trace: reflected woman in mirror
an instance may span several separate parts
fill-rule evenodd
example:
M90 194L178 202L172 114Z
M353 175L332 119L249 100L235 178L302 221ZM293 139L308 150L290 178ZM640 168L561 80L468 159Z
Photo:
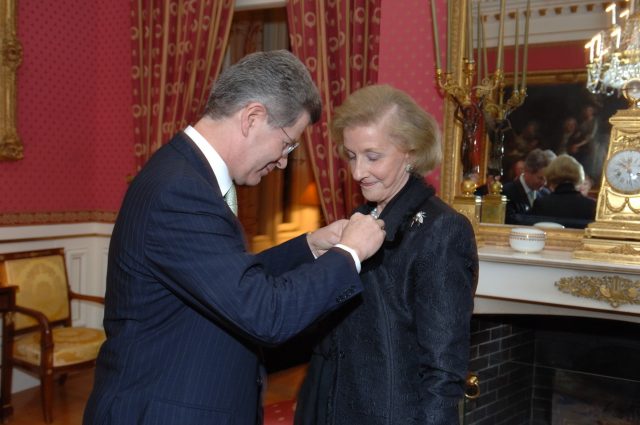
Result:
M536 200L530 213L537 216L546 216L545 220L555 220L568 227L583 228L595 218L596 200L583 195L579 190L585 179L585 175L583 167L576 159L569 155L563 154L554 159L545 171L548 186L552 191L550 195Z
M472 227L467 219L437 197L433 188L425 183L423 176L437 166L442 157L437 123L406 94L388 85L374 85L357 90L336 110L332 125L332 136L342 154L347 158L352 176L360 185L366 202L357 211L378 216L385 221L386 239L376 255L363 263L361 277L364 288L363 296L322 323L324 332L313 352L308 371L297 401L295 424L372 425L414 423L440 425L458 424L458 402L462 400L469 359L470 322L478 271L477 250Z

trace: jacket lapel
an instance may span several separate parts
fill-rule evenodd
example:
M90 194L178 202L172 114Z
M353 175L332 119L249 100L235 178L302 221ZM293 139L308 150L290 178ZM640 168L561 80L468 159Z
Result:
M171 142L172 146L181 153L200 175L208 181L212 185L214 192L222 196L217 180L209 163L204 155L192 139L187 136L184 132L179 132Z
M387 205L382 212L379 218L384 220L386 235L385 241L388 242L394 241L400 229L404 226L408 226L417 214L420 207L425 201L435 194L434 188L426 184L422 178L411 176L406 184L400 191ZM355 211L365 214L369 214L374 206L370 204L364 204Z

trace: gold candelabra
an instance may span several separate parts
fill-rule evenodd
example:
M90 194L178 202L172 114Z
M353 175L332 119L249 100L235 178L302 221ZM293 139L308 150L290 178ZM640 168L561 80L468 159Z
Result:
M508 117L514 110L523 104L526 97L526 87L520 87L514 86L509 98L505 99L505 89L504 78L501 76L496 76L494 80L495 97L492 92L487 94L483 105L485 113L485 129L488 133L491 144L488 154L487 163L487 170L488 180L493 179L498 180L503 175L502 162L504 155L504 145L506 132L512 129ZM486 183L491 184L491 180Z
M522 83L518 85L519 63L519 12L515 12L515 42L514 87L508 99L505 99L505 83L503 63L504 38L505 0L500 0L500 21L495 71L491 75L487 69L487 57L484 32L484 22L478 1L477 8L477 40L476 49L478 61L474 61L473 28L471 18L472 0L463 1L466 11L463 19L465 47L465 56L463 60L462 77L459 83L451 72L451 64L452 2L448 0L447 68L443 70L440 61L439 37L435 0L431 0L431 6L436 62L436 82L440 90L456 105L455 116L462 126L462 140L460 146L460 157L462 161L462 190L464 195L472 195L480 177L481 149L479 130L483 126L491 135L491 147L488 160L488 173L498 177L502 175L502 158L504 154L504 132L510 128L508 121L509 114L523 103L526 96L526 75L530 6L530 0L527 2L524 38L524 47Z
M476 63L471 59L464 59L463 78L461 83L456 83L451 73L447 73L440 69L436 68L436 80L439 88L456 105L455 114L456 119L461 123L463 131L460 149L460 155L462 162L462 170L463 180L469 180L473 185L468 182L463 185L463 192L474 191L480 172L480 159L481 153L478 130L484 119L483 115L487 105L485 102L491 97L497 87L503 86L503 74L501 70L496 71L493 78L486 78L480 85L475 85Z

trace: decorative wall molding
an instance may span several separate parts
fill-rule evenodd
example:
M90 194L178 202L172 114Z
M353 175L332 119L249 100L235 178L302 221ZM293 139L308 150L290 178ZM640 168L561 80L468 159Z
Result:
M555 283L556 287L562 292L570 294L579 297L589 298L600 301L606 302L615 308L625 304L640 304L640 281L629 279L614 275L599 276L601 277L587 276L582 276L564 277Z
M7 213L0 214L0 226L17 226L32 225L55 224L80 223L89 222L114 223L118 212L110 211L64 211L62 212L29 212Z
M16 35L16 0L6 0L0 8L0 161L7 160L18 160L23 158L23 146L17 131L16 108L16 72L22 61L23 53L21 44Z
M529 44L537 44L573 41L588 41L597 31L607 28L610 17L604 10L611 2L588 0L531 0L531 14ZM486 47L497 47L500 13L500 0L480 0L481 15L485 17ZM505 37L505 45L514 45L515 14L517 10L520 16L520 35L522 44L524 22L527 0L508 0L506 4ZM477 0L473 0L473 21L475 26L477 20Z

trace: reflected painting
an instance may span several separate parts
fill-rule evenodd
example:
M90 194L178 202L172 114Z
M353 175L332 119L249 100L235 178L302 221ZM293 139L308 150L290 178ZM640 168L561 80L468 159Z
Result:
M626 101L620 97L591 94L581 82L557 84L534 85L528 86L526 102L511 114L510 119L512 130L507 133L503 166L505 175L503 181L508 181L516 176L518 163L534 148L551 149L556 155L565 154L571 155L583 166L587 182L592 185L591 192L592 196L596 196L602 173L603 161L606 156L611 128L609 119L617 110L626 108Z

